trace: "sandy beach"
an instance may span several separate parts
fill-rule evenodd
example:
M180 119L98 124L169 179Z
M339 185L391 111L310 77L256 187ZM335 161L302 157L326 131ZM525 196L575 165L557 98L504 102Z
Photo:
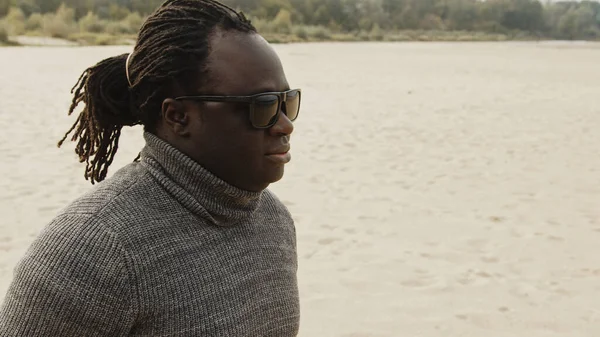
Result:
M600 156L600 43L512 43L328 43L277 46L291 86L303 88L303 108L292 139L293 158L282 181L271 187L290 208L297 225L302 316L300 337L472 336L477 337L600 337ZM106 57L128 52L131 47L13 47L0 49L0 213L0 302L10 284L13 269L39 231L67 204L92 186L83 179L83 166L76 161L72 142L60 150L55 145L76 118L67 116L71 88L84 69ZM141 128L126 129L111 173L134 159L142 146Z

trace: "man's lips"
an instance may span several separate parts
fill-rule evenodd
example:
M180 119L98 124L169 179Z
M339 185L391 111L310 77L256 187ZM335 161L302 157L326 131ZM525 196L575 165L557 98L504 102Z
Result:
M279 164L285 164L291 161L291 155L289 152L290 148L289 146L284 148L283 148L272 151L266 155L267 158L272 161Z
M290 146L286 146L286 147L279 148L274 150L267 153L267 156L272 155L282 155L287 154L290 150Z

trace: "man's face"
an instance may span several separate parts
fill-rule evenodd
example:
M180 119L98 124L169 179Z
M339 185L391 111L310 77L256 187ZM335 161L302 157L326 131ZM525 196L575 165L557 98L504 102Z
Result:
M193 159L217 176L227 182L242 189L258 191L281 179L284 172L284 166L290 159L288 151L290 134L294 131L292 123L280 110L278 123L267 129L257 129L252 126L249 117L249 105L245 103L219 102L193 102L187 101L183 103L189 115L189 137L185 139L184 151ZM187 95L210 95L245 96L265 92L278 92L290 89L279 58L267 42L258 34L217 31L210 39L211 52L207 61L208 80L209 84Z

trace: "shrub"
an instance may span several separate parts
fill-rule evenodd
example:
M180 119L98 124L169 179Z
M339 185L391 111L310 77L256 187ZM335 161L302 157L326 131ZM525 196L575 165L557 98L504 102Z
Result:
M81 32L102 33L106 30L106 23L99 19L97 15L91 12L87 12L89 13L84 17L79 20L79 26Z
M106 30L105 30L108 34L117 35L131 34L135 32L132 32L130 26L125 22L109 22L106 27Z
M43 20L43 16L39 13L34 13L26 20L25 25L25 29L28 31L34 31L39 30L42 28Z
M369 37L372 40L379 41L383 40L383 33L378 24L374 24L370 32Z
M42 30L45 35L57 38L66 38L72 33L77 30L75 23L75 12L73 9L66 6L63 3L57 10L55 14L49 13L44 15L42 23Z
M75 22L75 13L74 9L67 7L64 3L57 9L56 13L56 17L59 19L64 21L65 23L70 24Z
M256 19L252 19L252 23L259 33L263 34L264 33L272 33L276 32L276 30L272 22L267 21L267 20L255 18Z
M303 40L307 40L308 38L308 33L307 29L303 26L297 26L299 27L295 27L293 31L294 35Z
M331 36L330 30L326 28L321 26L308 26L307 28L307 32L309 36L310 37L319 40L326 40L330 38Z
M9 30L9 35L22 35L25 31L25 17L22 10L16 7L11 7L5 19L8 27L4 27Z
M0 17L3 17L7 15L10 9L11 1L9 0L0 0Z
M437 15L433 14L426 14L419 24L419 28L426 30L443 30L445 29L445 25L443 20Z
M66 22L60 19L60 17L54 14L46 14L43 19L42 26L43 33L48 36L58 38L66 38L72 33L76 30L73 23Z
M361 30L357 32L356 35L359 41L366 41L370 40L370 34L367 32L363 30Z
M130 11L126 8L120 6L116 4L110 4L109 9L110 20L119 21L125 19L129 14L130 16Z
M0 22L0 44L5 43L6 43L9 41L8 37L8 32L5 26L7 26L6 25L3 20L1 21Z
M291 32L292 28L291 14L288 10L284 9L281 9L273 20L273 26L274 28L277 33L282 33L286 34Z
M130 14L126 17L122 21L124 25L128 27L128 33L129 33L133 34L138 32L141 27L143 22L143 18L141 17L139 13L135 12Z

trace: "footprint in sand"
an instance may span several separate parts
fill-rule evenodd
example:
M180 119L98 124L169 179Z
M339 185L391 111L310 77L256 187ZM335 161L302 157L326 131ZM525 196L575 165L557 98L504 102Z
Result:
M363 221L372 220L376 220L377 218L376 216L368 215L359 215L357 218L358 220Z
M11 247L10 242L12 241L10 237L0 237L0 251L5 251L5 252L9 251L14 247Z
M415 288L420 288L427 287L431 286L435 284L435 280L433 276L429 274L426 270L417 269L415 271L417 275L415 277L403 280L399 284L406 287Z
M404 280L400 282L400 285L407 287L414 288L420 288L429 286L433 284L434 283L427 279L407 279L409 280Z
M328 245L334 242L339 240L339 239L329 237L331 238L325 238L318 240L318 244L323 245Z
M486 263L498 263L499 261L500 260L496 257L492 256L485 256L481 258L482 261Z
M468 319L468 315L464 314L459 314L455 315L455 317L461 320L466 320Z
M507 219L506 218L499 216L491 216L489 219L493 222L498 223L503 222Z
M523 238L524 235L515 229L511 229L510 233L513 238Z
M347 234L354 234L356 233L356 229L352 228L348 228L344 230Z
M489 329L491 325L491 323L489 319L490 318L485 315L479 314L469 314L471 315L463 314L456 314L455 317L460 320L467 321L471 324L477 327L485 329Z
M564 238L552 235L548 235L546 238L551 241L556 241L561 242L566 240Z
M488 240L482 239L470 239L466 242L468 246L470 251L473 251L478 252L483 251L486 246L488 245Z
M477 285L484 284L488 283L490 279L494 277L492 274L482 271L469 270L463 273L458 277L457 282L462 285Z

